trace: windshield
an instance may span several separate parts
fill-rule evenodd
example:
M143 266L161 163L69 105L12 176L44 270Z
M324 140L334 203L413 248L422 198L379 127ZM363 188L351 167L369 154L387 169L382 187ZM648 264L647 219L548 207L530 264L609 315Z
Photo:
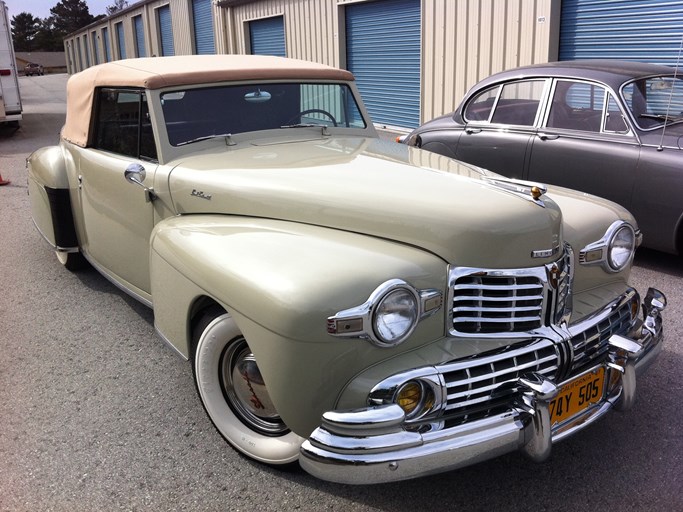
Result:
M644 79L637 80L624 86L622 90L626 103L638 125L643 129L649 129L658 128L666 124L683 121L683 80L669 76L657 76Z
M262 130L289 129L311 126L353 128L366 128L365 123L350 88L344 84L294 83L257 83L245 85L194 88L163 93L160 97L169 140L172 145L178 146L214 137Z

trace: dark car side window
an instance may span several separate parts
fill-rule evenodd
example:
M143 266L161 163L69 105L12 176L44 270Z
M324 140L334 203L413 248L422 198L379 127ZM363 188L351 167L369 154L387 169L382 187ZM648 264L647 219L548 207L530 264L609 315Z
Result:
M529 126L533 126L537 116L543 93L545 81L541 80L532 80L510 83L504 85L501 92L490 123Z
M104 150L138 159L151 160L157 160L157 153L153 135L146 98L144 91L127 89L101 88L98 92L94 148Z
M533 126L536 120L546 81L542 80L528 80L509 83L486 90L480 93L469 102L463 114L467 122L488 122L494 124L499 124L525 126Z
M595 133L605 132L616 133L628 133L628 127L625 122L621 111L614 97L601 85L583 82L564 80L558 80L555 87L547 122L546 126L550 128L567 129Z

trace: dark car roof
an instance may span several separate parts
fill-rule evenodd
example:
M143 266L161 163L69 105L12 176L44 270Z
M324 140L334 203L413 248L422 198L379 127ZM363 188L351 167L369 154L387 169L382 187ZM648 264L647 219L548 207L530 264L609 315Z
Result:
M537 76L566 77L579 77L596 80L617 89L623 82L636 78L664 74L673 74L676 70L670 67L648 63L601 59L594 59L592 60L583 60L552 62L532 65L516 68L497 73L478 83L477 88L497 82L517 78L527 78ZM683 71L679 71L683 76Z

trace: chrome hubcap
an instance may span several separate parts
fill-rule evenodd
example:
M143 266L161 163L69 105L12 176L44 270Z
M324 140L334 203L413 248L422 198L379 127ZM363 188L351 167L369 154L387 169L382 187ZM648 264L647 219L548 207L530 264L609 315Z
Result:
M226 399L233 410L246 425L255 430L268 435L280 435L286 433L288 429L280 418L271 400L256 362L244 338L239 338L231 343L224 352L221 359L220 370L221 382Z

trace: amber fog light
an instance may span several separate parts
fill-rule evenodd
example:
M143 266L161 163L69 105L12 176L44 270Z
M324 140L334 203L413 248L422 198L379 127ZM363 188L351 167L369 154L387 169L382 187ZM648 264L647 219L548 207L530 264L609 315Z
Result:
M419 416L427 412L433 408L435 401L434 393L430 387L418 381L410 381L400 386L396 394L396 402L404 411L407 418L411 418Z

